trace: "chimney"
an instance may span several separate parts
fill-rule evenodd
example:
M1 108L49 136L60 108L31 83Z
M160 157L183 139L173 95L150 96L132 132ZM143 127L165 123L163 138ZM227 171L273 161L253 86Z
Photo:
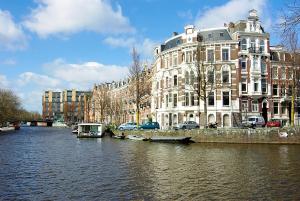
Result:
M173 31L172 36L177 36L178 34L178 32L174 32Z

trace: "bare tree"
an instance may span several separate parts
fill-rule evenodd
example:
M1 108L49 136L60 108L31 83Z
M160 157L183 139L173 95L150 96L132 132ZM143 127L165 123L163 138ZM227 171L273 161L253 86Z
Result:
M292 69L292 86L291 90L292 94L291 101L291 125L293 128L294 124L295 106L295 102L298 92L298 88L299 82L298 77L299 69L297 69L299 64L298 58L299 56L299 47L298 38L299 34L300 14L300 1L298 0L294 0L294 1L286 6L282 12L282 21L279 25L280 35L281 33L282 42L287 50L291 56L290 64Z
M134 92L133 94L135 102L136 108L136 116L137 126L139 125L140 117L140 103L142 95L141 91L142 87L141 79L143 70L140 60L140 56L134 46L132 49L131 55L132 57L132 64L129 68L129 71L131 82L134 88Z
M105 113L108 108L110 105L110 101L111 101L109 93L109 89L107 85L105 84L101 84L101 85L95 88L94 91L93 98L94 96L95 106L95 110L99 112L100 114L100 122L104 122L105 117Z
M299 0L295 0L291 3L287 4L285 8L282 10L282 14L281 19L282 17L282 21L279 25L282 30L283 31L281 33L284 38L286 35L286 33L288 33L296 31L299 27L298 27L300 23L300 2Z
M208 100L209 96L217 86L216 72L213 64L213 60L209 65L204 65L205 56L206 52L204 47L200 44L197 46L196 55L195 72L196 76L193 81L190 82L191 85L193 90L197 97L198 104L198 108L199 124L200 126L200 121L201 113L200 109L201 105L200 104L201 100L203 101L204 111L203 115L205 116L204 121L204 127L207 127L208 123L207 114ZM214 94L215 96L218 94Z

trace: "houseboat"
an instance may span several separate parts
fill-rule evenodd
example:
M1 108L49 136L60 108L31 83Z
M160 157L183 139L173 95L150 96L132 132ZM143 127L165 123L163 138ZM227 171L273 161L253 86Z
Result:
M104 133L104 124L96 123L80 123L82 124L78 124L78 131L77 138L99 138L103 137Z

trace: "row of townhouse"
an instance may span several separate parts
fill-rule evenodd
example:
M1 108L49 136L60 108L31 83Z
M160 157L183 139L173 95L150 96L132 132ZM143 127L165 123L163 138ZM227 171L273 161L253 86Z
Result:
M299 72L299 56L296 65L291 65L291 55L282 48L278 47L270 47L270 35L265 32L260 22L256 10L251 10L247 19L218 28L197 30L191 24L185 27L184 33L179 34L175 32L172 37L156 48L154 53L155 57L153 70L151 110L155 115L155 121L159 122L163 129L168 129L184 121L196 121L203 127L207 119L208 123L217 122L219 126L226 127L238 126L242 120L251 115L262 115L267 122L270 118L290 119L291 111L291 95L290 91L292 82L294 76L293 69L298 68L295 72ZM204 70L206 78L201 78L207 83L201 93L206 93L207 116L203 115L205 110L203 98L196 93L200 74L199 67ZM296 117L299 110L296 106Z
M78 91L75 89L71 90L57 91L53 91L49 90L45 91L42 97L42 106L43 110L42 112L42 116L44 120L50 120L54 121L61 120L67 122L80 122L84 120L85 108L85 101L86 97L91 93L87 91Z
M111 124L110 123L118 125L125 122L137 122L136 116L135 87L135 83L129 78L117 82L105 83L94 85L92 95L89 100L89 108L87 109L88 115L85 117L86 121L93 122L103 122L107 124ZM152 118L151 111L151 97L150 99L151 89L152 73L151 68L145 67L142 73L140 80L141 85L140 89L142 92L141 96L140 111L140 124L148 121Z

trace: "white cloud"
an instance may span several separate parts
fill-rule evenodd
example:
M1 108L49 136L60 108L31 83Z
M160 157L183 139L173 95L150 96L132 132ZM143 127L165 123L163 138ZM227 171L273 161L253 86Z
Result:
M115 65L105 65L100 63L94 62L88 62L77 64L73 64L67 63L61 59L57 59L50 63L43 65L47 71L47 73L53 75L54 78L59 79L67 83L66 87L67 86L71 88L75 88L87 90L92 88L94 83L108 82L110 81L124 79L128 74L128 69L129 68Z
M14 22L12 17L10 13L8 11L4 11L0 10L0 49L8 50L12 50L23 49L26 47L26 37L21 27Z
M32 85L40 87L44 87L45 89L57 87L61 84L60 80L50 77L46 75L43 75L31 72L26 72L21 74L20 73L18 83L19 85L24 87L26 85Z
M267 0L231 0L226 3L226 4L219 6L211 8L208 8L199 12L197 17L196 18L195 23L196 27L201 28L206 28L219 27L224 25L224 23L235 22L239 20L243 19L248 16L248 12L252 9L256 9L263 19L262 18L263 23L265 20L268 24L266 25L269 26L268 16L265 9L267 5ZM270 27L265 27L268 28Z
M108 0L35 0L38 4L37 8L34 9L23 24L30 30L37 33L41 37L46 37L51 34L66 35L70 33L75 33L81 31L92 31L100 33L126 33L135 32L134 28L130 24L129 19L123 16L121 6L117 5L115 10Z
M1 75L0 73L0 88L7 88L9 85L9 81L8 81L6 76L5 75Z
M140 40L135 39L137 38L129 37L128 38L122 37L108 37L104 39L104 43L105 43L113 47L117 47L128 48L130 52L132 48L132 47L136 47L143 57L147 58L151 58L153 56L153 52L155 47L157 44L157 43L148 38L147 38Z

